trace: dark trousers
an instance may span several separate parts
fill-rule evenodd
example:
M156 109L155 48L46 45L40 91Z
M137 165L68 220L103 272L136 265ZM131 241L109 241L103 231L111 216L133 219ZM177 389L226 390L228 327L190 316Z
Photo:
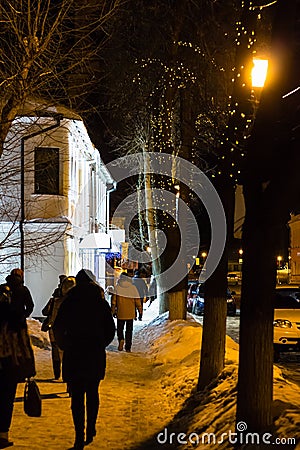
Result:
M117 319L117 333L118 341L124 340L124 326L125 328L125 350L130 350L132 345L133 324L133 319L121 320L123 319Z
M52 363L53 371L55 379L59 379L61 374L62 364L63 352L58 346L55 340L54 335L52 330L51 328L49 334L51 345L51 349Z
M86 380L82 379L79 380L68 382L71 392L71 406L72 414L76 437L76 441L80 442L84 442L85 416L85 410L87 422L86 432L87 438L96 435L96 422L100 403L99 398L99 386L100 380Z
M0 366L0 432L7 432L9 431L12 419L14 401L16 393L17 386L16 382L11 380L9 376L6 375L4 371L2 371Z
M139 320L143 319L142 318L143 313L144 301L144 297L142 298L140 298L141 306L142 313L139 313Z

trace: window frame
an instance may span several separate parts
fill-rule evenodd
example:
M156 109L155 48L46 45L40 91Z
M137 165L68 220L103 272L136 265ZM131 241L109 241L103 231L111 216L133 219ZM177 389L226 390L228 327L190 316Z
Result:
M34 148L34 195L60 195L60 152L58 147L43 147L39 146ZM44 162L44 167L37 168L37 166ZM40 157L42 152L44 153L44 157L41 160ZM48 152L48 156L45 163L46 152ZM49 165L52 159L53 163L52 167ZM47 182L41 183L41 180L47 180ZM52 176L52 183L49 182ZM52 153L52 158L50 154L50 153ZM42 186L42 189L39 187Z

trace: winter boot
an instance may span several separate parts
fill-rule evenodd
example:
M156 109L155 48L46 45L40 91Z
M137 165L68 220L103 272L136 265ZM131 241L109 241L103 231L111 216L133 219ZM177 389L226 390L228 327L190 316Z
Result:
M76 436L74 444L72 448L68 450L83 450L84 448L85 443L84 442L84 434L80 433L80 435L78 434L76 434Z
M86 445L90 444L93 440L93 439L96 435L96 430L94 429L92 430L88 430L87 428L86 437L85 445Z
M61 369L61 364L60 360L53 360L53 363L52 361L54 376L55 380L59 380L60 379Z
M124 340L120 340L119 343L118 350L121 351L123 350L124 344Z
M79 442L75 441L74 446L71 448L67 450L84 450L84 443Z

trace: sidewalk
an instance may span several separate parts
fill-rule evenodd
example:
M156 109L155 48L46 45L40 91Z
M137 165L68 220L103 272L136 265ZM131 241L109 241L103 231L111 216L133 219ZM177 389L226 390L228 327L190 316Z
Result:
M89 450L157 450L175 448L186 450L194 448L196 443L199 450L232 450L232 444L223 437L235 430L236 389L238 370L238 344L227 336L226 341L225 369L217 380L212 383L209 389L197 392L196 387L199 372L200 350L202 335L202 328L190 314L186 320L167 321L167 314L163 314L144 327L156 314L152 306L145 313L143 322L135 322L135 332L132 353L118 352L116 339L108 349L108 359L107 375L100 387L101 406L97 426L97 435L93 443L86 447ZM70 399L66 394L65 384L53 382L49 349L35 348L37 367L37 378L43 398L43 412L41 418L29 418L23 412L23 385L19 386L10 436L15 443L13 450L68 450L75 440L70 408ZM273 437L292 438L296 444L288 447L300 449L299 412L300 408L300 389L295 383L286 380L278 366L274 364L274 411L275 419ZM38 322L29 320L30 328L36 328L32 334L36 341L43 342ZM208 445L205 441L208 433L213 433L217 441ZM189 437L183 445L182 437ZM193 443L188 439L193 436Z
M173 415L172 408L168 408L168 403L162 387L156 378L154 368L144 347L143 336L147 331L144 327L152 318L156 316L155 304L144 312L144 320L140 322L134 322L135 332L133 343L132 353L118 352L116 338L108 348L107 357L107 371L105 380L100 383L100 411L97 423L97 435L93 443L86 447L91 450L124 450L138 444L159 431L163 426ZM43 398L42 403L42 418L31 418L26 416L23 411L23 399L24 383L20 384L18 388L10 436L14 443L13 450L39 450L43 449L64 450L72 446L74 441L74 432L70 408L70 399L67 394L65 383L52 382L51 351L34 347L36 359L37 373L36 378Z

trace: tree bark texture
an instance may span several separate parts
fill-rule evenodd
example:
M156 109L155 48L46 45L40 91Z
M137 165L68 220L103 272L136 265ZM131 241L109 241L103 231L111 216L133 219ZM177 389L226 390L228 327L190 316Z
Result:
M202 340L200 366L198 385L198 390L204 389L213 379L217 377L224 368L225 358L226 327L227 307L227 281L228 259L228 242L232 234L234 203L234 188L232 184L229 184L218 189L225 210L227 222L227 239L222 257L217 268L211 276L205 283L205 293L204 314Z
M289 218L289 213L299 205L299 177L297 173L299 165L299 134L293 124L298 103L293 95L285 100L284 94L292 90L295 83L295 75L299 80L299 44L295 40L295 24L297 20L297 5L297 1L286 2L279 0L273 26L272 50L273 56L270 61L270 76L261 98L261 102L248 146L247 165L243 175L243 184L246 212L243 230L243 280L241 298L240 341L237 410L237 422L242 421L247 422L247 431L260 432L272 425L273 363L273 307L272 302L276 285L276 264L277 244Z
M263 199L264 193L255 191L255 186L247 186L245 194L245 202L248 207L245 220L243 234L243 280L241 300L240 333L240 347L238 387L237 422L244 420L247 424L247 430L258 432L269 426L272 421L273 357L273 317L272 300L276 281L276 241L279 237L277 227L272 224L272 216L268 214L270 210L267 206L259 208L260 201L264 204ZM249 207L248 195L250 199L253 208ZM256 203L252 202L255 197Z

